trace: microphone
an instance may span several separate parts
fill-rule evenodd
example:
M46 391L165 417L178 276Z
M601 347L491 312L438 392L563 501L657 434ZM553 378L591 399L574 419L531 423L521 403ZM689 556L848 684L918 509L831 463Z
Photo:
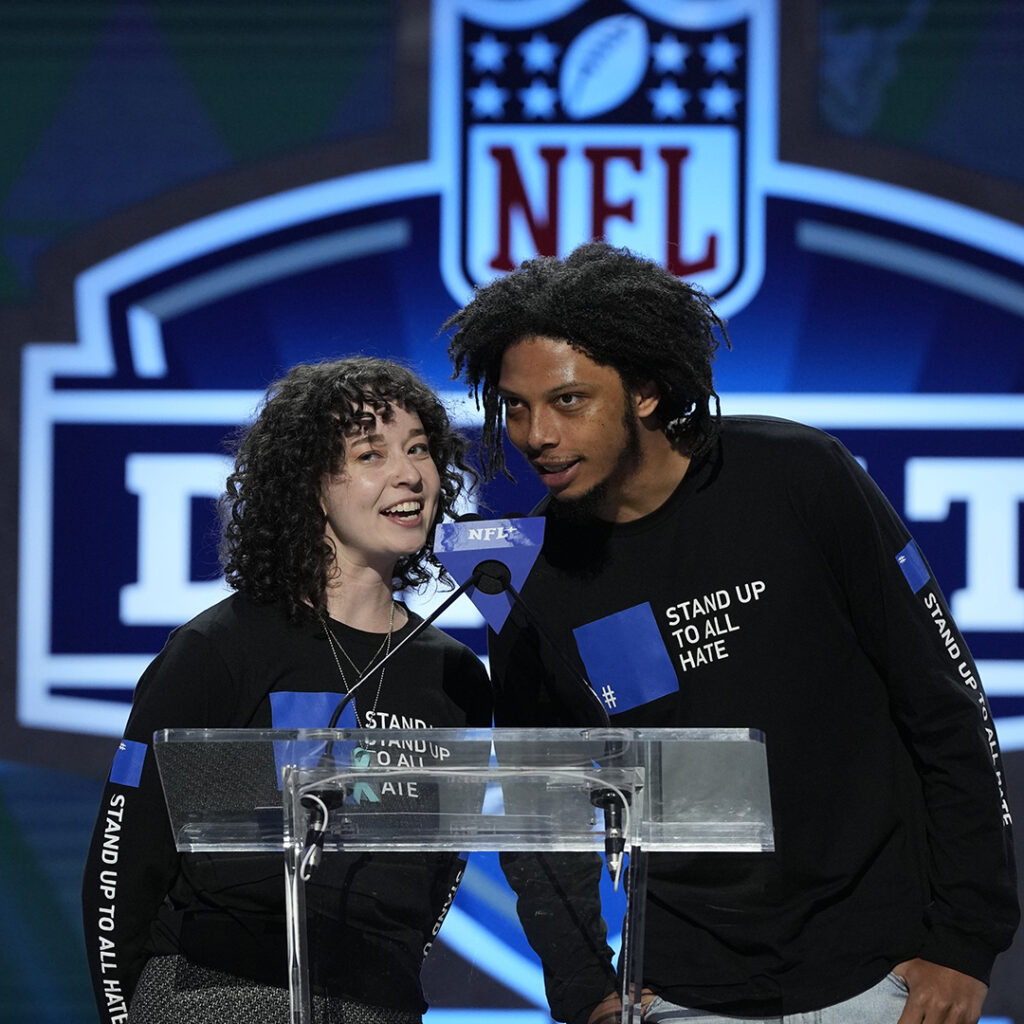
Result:
M595 789L590 796L591 804L603 810L605 838L604 842L606 863L609 874L617 890L620 875L625 845L625 834L623 828L622 814L625 804L629 802L629 790L618 791L610 788Z
M511 585L511 572L508 566L497 560L489 559L479 563L474 571L478 576L477 588L485 594L493 596L499 594Z
M607 868L611 877L617 883L621 869L624 846L624 837L622 831L621 806L617 798L613 795L612 799L602 804L605 822L605 852Z

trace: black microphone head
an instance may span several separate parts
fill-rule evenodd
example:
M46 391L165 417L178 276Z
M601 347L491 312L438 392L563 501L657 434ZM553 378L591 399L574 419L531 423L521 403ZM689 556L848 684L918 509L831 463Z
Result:
M505 591L511 582L511 572L508 566L498 560L488 559L477 564L473 573L480 576L476 585L479 590L488 595L496 595Z
M455 516L454 521L457 522L484 521L484 516L476 512L469 512L471 513L466 513Z

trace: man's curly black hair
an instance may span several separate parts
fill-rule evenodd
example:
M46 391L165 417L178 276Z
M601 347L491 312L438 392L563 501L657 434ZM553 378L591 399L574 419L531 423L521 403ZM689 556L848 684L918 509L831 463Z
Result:
M221 559L228 584L261 603L283 600L292 619L324 610L326 588L335 566L333 550L324 539L326 518L321 501L324 474L338 472L343 463L346 437L363 432L369 414L389 422L395 405L419 416L427 435L430 453L440 475L441 489L437 519L443 514L453 515L454 502L465 487L475 485L476 474L466 461L467 441L455 432L437 396L408 369L388 360L359 356L330 362L298 365L269 387L254 422L235 436L235 464L219 506L223 528ZM432 531L427 546L395 564L395 588L420 585L429 579L428 563L445 579L443 568L432 553Z
M446 321L441 331L455 331L449 347L455 378L463 376L484 414L480 456L486 479L506 470L502 445L502 405L497 389L503 355L508 347L534 335L565 341L599 364L616 370L629 390L654 380L661 394L657 413L661 427L676 450L695 458L709 450L717 437L720 412L718 396L714 389L711 364L721 338L729 345L725 329L705 294L652 261L601 241L582 244L563 260L545 256L526 261L512 273L478 289L469 303Z

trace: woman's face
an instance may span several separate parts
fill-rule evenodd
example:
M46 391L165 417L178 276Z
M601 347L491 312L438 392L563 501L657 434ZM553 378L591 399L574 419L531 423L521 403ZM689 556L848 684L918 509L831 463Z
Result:
M338 565L372 566L388 577L399 557L415 553L424 545L438 510L440 487L439 473L430 455L427 436L419 416L394 403L390 421L384 422L379 416L368 417L362 428L347 437L341 471L324 476L321 501L326 515L325 538L333 545Z

